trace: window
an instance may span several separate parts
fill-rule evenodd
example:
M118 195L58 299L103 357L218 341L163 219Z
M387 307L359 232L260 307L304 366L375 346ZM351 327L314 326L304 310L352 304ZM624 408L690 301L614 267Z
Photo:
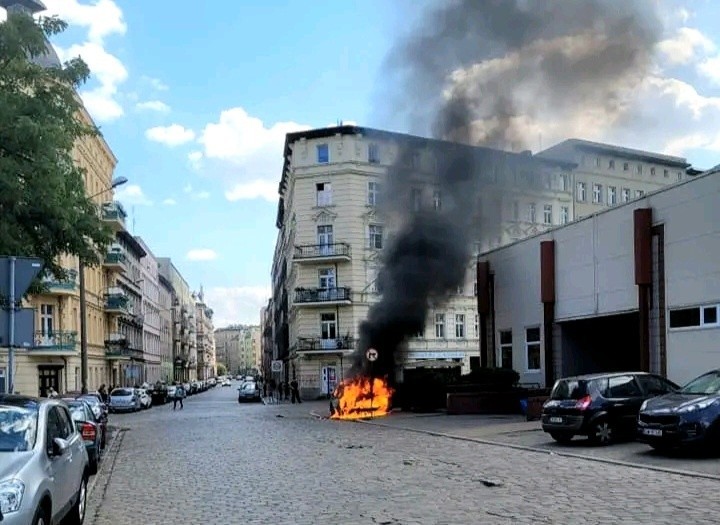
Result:
M636 168L638 174L642 174L643 172L643 166L640 164L638 164Z
M327 247L333 244L333 225L317 225L317 241L318 245Z
M368 163L380 163L380 152L378 144L372 143L368 145Z
M464 285L461 284L461 285L457 287L457 295L463 295L464 291Z
M519 204L516 200L513 203L513 208L512 212L514 221L518 221L519 219Z
M528 222L535 223L536 221L536 207L535 203L530 203L528 206Z
M332 188L330 183L317 183L316 188L317 206L330 206L332 203Z
M526 365L528 371L536 371L541 369L541 348L540 327L526 328Z
M333 340L337 338L337 330L336 313L322 313L320 322L321 326L321 339L326 340L330 339Z
M373 206L377 206L379 202L380 187L380 183L371 181L372 182L368 182L368 205Z
M478 314L475 314L474 317L474 337L479 337L479 318Z
M630 189L626 188L623 188L622 191L622 202L624 203L629 202L631 193L630 194Z
M7 393L6 390L6 370L4 367L0 367L0 393Z
M499 339L500 343L498 360L500 368L513 369L512 346L513 348L512 335L512 330L499 331Z
M421 155L419 151L413 151L412 156L412 167L417 169L421 167Z
M615 168L615 160L609 160L608 164L608 168L614 170Z
M321 144L316 146L317 152L317 163L329 163L329 148L328 144Z
M41 332L43 336L52 337L54 330L54 310L53 305L47 304L41 304L40 311L41 309Z
M477 297L478 293L478 285L476 280L473 284L473 295Z
M571 188L570 183L570 176L566 174L562 174L560 177L560 187L561 191L565 192L570 191Z
M707 306L702 306L670 310L670 328L691 328L713 326L718 326L718 305L711 305Z
M319 288L324 289L331 289L336 287L335 272L335 268L322 268L318 270L319 276Z
M544 224L548 225L552 224L552 205L545 205L544 208Z
M656 169L655 167L651 167L650 170L650 174L651 176L655 176L656 174Z
M578 182L577 185L577 200L583 203L586 199L586 184L583 182Z
M455 337L461 339L466 337L465 332L465 314L455 314Z
M607 390L605 394L607 398L614 398L616 399L642 396L642 392L639 387L633 376L622 376L610 377L608 380Z
M373 249L382 249L383 245L383 229L381 225L369 225L369 247Z
M439 339L445 339L445 314L435 314L435 337Z
M612 186L608 186L607 191L607 204L611 206L618 204L617 203L617 191L616 187Z
M599 204L602 203L602 185L598 184L593 184L593 203Z
M433 205L435 210L441 210L441 204L442 206L441 197L441 192L439 191L434 191L433 196Z
M677 172L677 179L678 181L682 181L683 177L683 173L681 172Z
M664 169L663 172L663 176L666 178L670 177L669 176L669 171L668 169Z
M643 374L636 377L646 395L656 396L654 395L661 395L673 392L673 388L669 382L660 377L653 375L647 375Z
M595 162L596 167L600 167L601 165L601 159L600 157L596 157Z
M625 162L624 164L623 162L623 171L629 171L629 163Z
M644 195L644 191L642 190L636 190L635 193L635 198L642 198Z
M413 188L412 191L412 202L413 210L417 212L418 211L420 211L422 202L422 192L421 190L417 188Z
M569 221L569 207L565 206L561 206L561 224L567 224Z

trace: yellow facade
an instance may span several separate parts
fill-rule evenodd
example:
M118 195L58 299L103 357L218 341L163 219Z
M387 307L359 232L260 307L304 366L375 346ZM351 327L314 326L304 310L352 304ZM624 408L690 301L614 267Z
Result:
M80 334L80 291L78 275L78 261L77 257L63 256L60 264L71 272L70 278L65 282L49 282L49 292L38 296L31 297L25 307L35 308L35 343L33 349L16 349L15 391L23 394L34 395L43 395L50 386L61 392L81 389ZM105 290L113 283L113 272L121 271L118 265L104 265L85 268L86 316L88 351L88 390L95 390L102 384L110 385L117 377L113 376L111 363L106 359L105 343L111 333L117 332L117 317L105 312ZM112 200L111 182L117 161L104 139L98 136L84 138L78 142L73 152L76 163L85 170L85 190L98 205ZM83 109L80 117L88 124L93 123L89 114ZM122 221L115 220L116 228L122 227ZM8 361L4 355L0 368Z

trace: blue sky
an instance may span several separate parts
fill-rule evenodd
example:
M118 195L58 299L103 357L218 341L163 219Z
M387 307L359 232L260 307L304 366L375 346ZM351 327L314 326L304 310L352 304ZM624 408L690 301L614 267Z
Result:
M54 42L62 58L81 54L95 74L83 91L83 98L119 161L115 174L130 179L118 195L131 213L135 234L142 236L158 256L170 256L194 289L203 284L219 325L231 322L256 322L270 289L270 268L275 240L276 189L282 162L282 143L286 131L328 125L341 119L371 126L381 121L375 103L383 90L381 65L397 34L407 30L428 0L272 0L212 0L208 2L181 0L45 0L49 13L56 13L69 22L71 28ZM720 28L720 4L711 0L664 2L667 39L658 48L658 71L650 88L657 122L651 129L621 133L603 130L584 138L600 138L633 146L686 155L703 168L720 163ZM393 128L404 130L402 121Z

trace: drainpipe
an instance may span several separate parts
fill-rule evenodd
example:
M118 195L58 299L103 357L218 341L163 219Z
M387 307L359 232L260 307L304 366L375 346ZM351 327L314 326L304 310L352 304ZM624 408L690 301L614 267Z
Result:
M62 357L64 364L64 372L65 370L64 377L64 384L65 382L64 388L64 392L68 392L68 360L66 356L62 356Z

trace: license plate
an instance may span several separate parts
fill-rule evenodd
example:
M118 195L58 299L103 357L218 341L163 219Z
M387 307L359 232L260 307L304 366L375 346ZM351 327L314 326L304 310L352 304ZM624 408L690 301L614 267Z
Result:
M662 435L662 430L658 429L652 429L647 428L643 429L643 434L648 436L652 436L661 437Z
M561 417L550 417L549 422L552 423L563 423L563 418Z

